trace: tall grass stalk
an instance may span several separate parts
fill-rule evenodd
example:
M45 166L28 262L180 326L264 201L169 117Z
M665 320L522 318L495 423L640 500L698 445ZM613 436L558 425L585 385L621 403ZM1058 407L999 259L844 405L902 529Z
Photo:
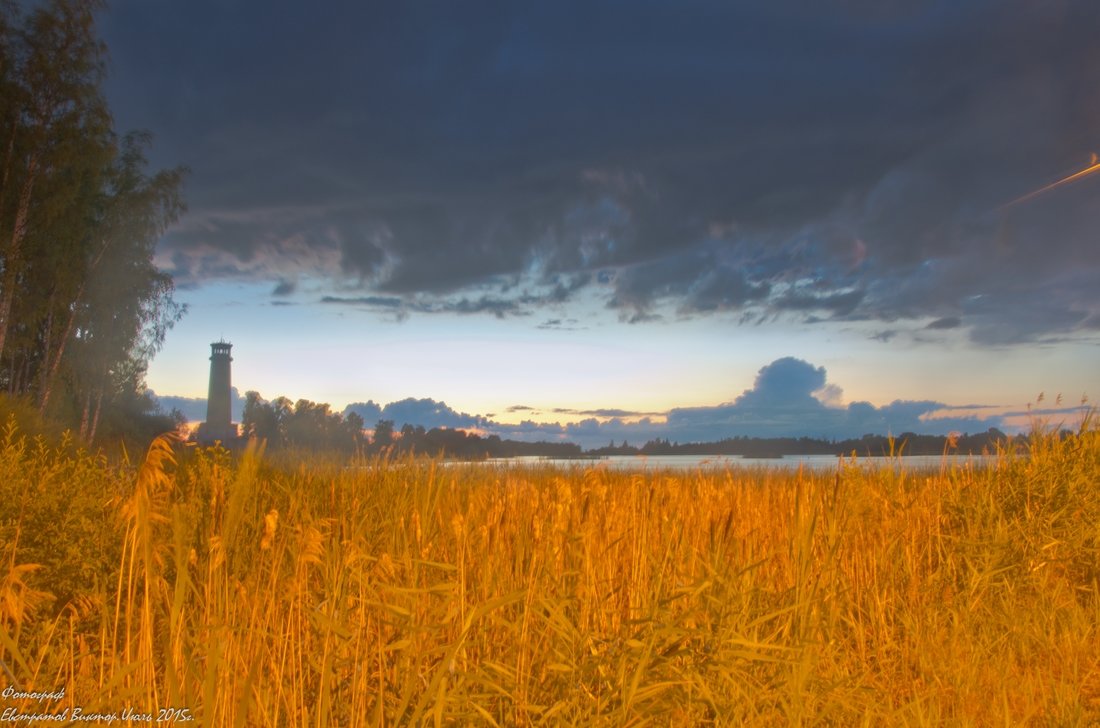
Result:
M201 725L737 725L1087 725L1100 720L1100 435L1089 420L1071 436L1038 431L1024 453L1002 451L989 467L965 466L912 471L897 463L877 470L846 460L832 473L746 469L627 473L600 468L500 468L411 459L358 462L276 462L256 446L237 456L220 449L187 449L167 438L155 440L139 467L114 467L91 455L29 443L11 428L0 440L0 480L4 485L0 656L20 690L66 690L67 705L100 710L187 708ZM63 502L103 519L86 529L98 555L76 566L48 555L50 543L26 535L56 517L18 489L58 488ZM29 711L33 700L4 702Z

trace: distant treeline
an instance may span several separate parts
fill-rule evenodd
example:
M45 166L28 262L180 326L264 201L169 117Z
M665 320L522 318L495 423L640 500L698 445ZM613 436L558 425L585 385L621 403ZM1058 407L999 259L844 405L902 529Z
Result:
M405 424L398 432L391 420L379 420L374 427L373 435L368 438L362 417L353 411L344 416L331 410L329 406L302 399L294 402L283 396L267 402L254 390L246 393L241 428L243 437L263 439L270 450L295 449L357 453L372 455L387 453L400 454L418 454L466 459L480 459L500 457L535 456L567 458L582 455L581 447L571 443L531 443L503 440L496 435L484 437L458 429L434 428L426 431L424 427Z
M761 438L739 437L704 443L678 443L663 439L652 440L639 447L623 442L585 451L578 444L559 442L522 442L450 428L433 428L404 424L398 431L391 420L379 419L369 437L362 417L352 411L345 416L331 410L327 404L319 404L303 399L292 403L286 396L267 402L255 391L246 392L241 435L265 440L269 449L276 450L286 448L331 451L366 454L419 454L473 460L478 459L529 456L560 458L595 457L613 455L720 455L750 457L777 457L785 455L856 455L860 456L966 454L992 453L1008 441L1010 437L995 427L979 434L923 435L907 432L895 437L868 434L856 439L832 440L808 438Z
M723 455L747 457L778 457L786 455L850 455L854 453L859 456L910 455L939 455L944 453L973 454L992 453L1009 439L1008 435L994 427L983 433L944 436L940 435L924 435L907 432L895 437L867 434L859 438L832 440L808 438L769 438L743 437L729 438L714 442L680 444L664 439L651 440L640 447L631 446L625 442L617 446L613 443L587 452L592 455Z
M424 427L405 424L395 436L392 421L382 420L376 425L371 445L375 449L389 448L392 452L471 459L498 458L526 456L536 456L556 458L570 458L582 456L583 452L579 445L568 443L537 442L533 443L502 439L496 435L483 436L461 430L444 428L433 428L426 431Z

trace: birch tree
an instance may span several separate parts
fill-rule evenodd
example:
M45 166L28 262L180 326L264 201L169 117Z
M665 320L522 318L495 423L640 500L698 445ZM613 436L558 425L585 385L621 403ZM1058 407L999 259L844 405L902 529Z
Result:
M0 173L0 379L9 394L28 398L44 413L54 413L76 426L88 440L94 437L103 408L122 398L132 402L142 394L145 368L184 309L173 301L173 281L153 263L156 243L184 209L181 193L185 170L180 168L148 174L145 152L151 140L147 133L116 134L102 91L105 50L95 34L94 15L102 4L96 0L52 0L22 18L13 3L0 0L0 138L4 144Z

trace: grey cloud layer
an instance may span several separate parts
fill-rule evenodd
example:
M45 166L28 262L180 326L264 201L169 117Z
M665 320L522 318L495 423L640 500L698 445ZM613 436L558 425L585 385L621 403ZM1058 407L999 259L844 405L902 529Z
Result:
M791 356L776 360L760 369L753 386L730 403L710 407L680 408L661 414L615 410L553 410L557 414L584 415L586 419L571 424L545 423L528 420L516 425L498 423L489 416L477 416L455 412L443 403L428 399L403 401L382 407L372 402L351 404L346 409L361 414L369 426L381 418L404 424L480 429L507 438L530 441L567 440L589 448L624 440L639 445L651 439L664 438L680 442L703 442L735 437L810 437L839 439L889 433L945 434L955 431L974 433L1005 426L1001 415L952 417L944 404L932 401L897 401L879 408L864 401L838 406L825 402L842 397L839 388L828 383L825 369ZM508 412L534 412L530 406L515 405ZM982 409L977 404L967 409Z
M268 280L281 296L295 293L291 282L310 276L330 282L329 301L403 314L454 311L502 316L530 313L594 292L626 321L726 313L738 319L869 320L934 335L960 328L979 344L1004 344L1096 332L1100 318L1100 250L1093 233L1100 194L1100 176L1008 208L1003 203L1079 168L1100 145L1100 47L1095 44L1100 5L1084 0L852 4L789 2L751 9L727 3L549 3L535 7L326 3L323 9L288 3L142 3L118 2L103 21L115 61L111 93L121 123L151 127L163 162L190 164L192 215L163 242L160 259L185 286L218 276Z

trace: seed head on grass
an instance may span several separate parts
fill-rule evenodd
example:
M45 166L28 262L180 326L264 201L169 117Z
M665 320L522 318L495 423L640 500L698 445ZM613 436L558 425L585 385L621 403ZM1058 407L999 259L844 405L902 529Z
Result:
M279 516L278 510L273 508L265 515L263 520L264 528L260 543L260 550L267 550L271 548L278 524Z
M215 462L200 450L172 465L159 445L141 482L143 515L172 513L172 524L137 532L137 517L117 535L126 580L102 581L84 616L55 628L44 619L13 635L0 614L0 660L19 649L27 675L47 675L100 705L185 703L208 725L558 725L1013 724L1090 725L1100 720L1100 678L1096 543L1100 433L1088 418L1076 434L1037 433L1027 458L1001 452L995 467L933 468L915 475L846 462L833 473L728 470L725 474L469 468L444 471L438 463L384 462L372 468L333 468L320 459L281 467L224 452ZM18 574L30 586L54 588L46 567ZM24 466L32 480L60 467L46 458ZM134 545L142 541L177 558L162 565ZM118 482L133 487L132 469Z

